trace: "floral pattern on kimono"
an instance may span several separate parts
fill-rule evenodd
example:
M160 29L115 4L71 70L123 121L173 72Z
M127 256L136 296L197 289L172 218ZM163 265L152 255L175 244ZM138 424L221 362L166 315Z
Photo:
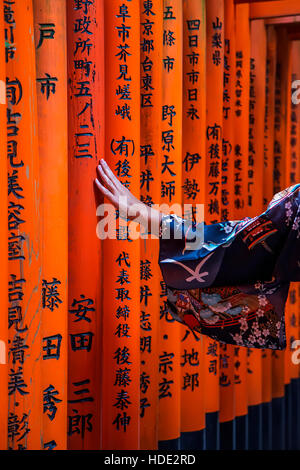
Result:
M300 184L291 187L275 195L265 211L257 217L209 225L190 224L175 215L164 215L161 221L159 262L168 293L167 306L172 317L192 329L223 343L255 348L284 349L286 344L284 308L287 299L290 282L300 280ZM191 238L195 244L190 244Z

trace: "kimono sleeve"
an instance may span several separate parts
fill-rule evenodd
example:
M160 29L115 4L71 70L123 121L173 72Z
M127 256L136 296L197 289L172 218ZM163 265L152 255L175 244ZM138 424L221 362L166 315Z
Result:
M265 212L256 217L206 226L186 224L184 220L174 215L163 216L161 224L159 264L167 287L168 296L167 303L170 314L178 321L199 332L223 343L255 348L284 349L286 345L284 310L290 282L300 280L300 265L299 261L300 245L299 184L277 195L271 202Z

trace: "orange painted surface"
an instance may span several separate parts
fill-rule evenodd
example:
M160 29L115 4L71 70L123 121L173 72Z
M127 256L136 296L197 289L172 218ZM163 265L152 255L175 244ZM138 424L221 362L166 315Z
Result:
M141 54L140 63L141 83L140 87L141 101L141 136L140 147L141 179L140 184L141 200L148 204L158 204L160 200L161 181L160 183L162 153L161 144L161 135L162 123L161 119L162 107L162 69L163 45L161 39L163 35L163 8L160 1L155 0L150 10L145 9L143 0L140 2L141 20ZM156 449L158 445L158 370L157 366L158 348L158 332L160 295L164 288L161 283L160 270L157 263L159 246L159 240L149 238L141 241L140 281L144 289L148 288L153 295L148 297L147 306L142 299L140 317L140 333L142 344L151 341L151 351L143 346L141 352L140 385L140 449ZM149 41L152 41L152 47L149 47Z
M101 310L100 241L96 235L96 204L93 185L96 165L104 153L104 16L102 1L86 4L73 1L67 1L68 72L68 122L69 154L68 166L69 184L69 230L68 321L68 448L73 449L100 449L100 404L101 396L100 347L102 314Z
M286 144L286 121L287 113L286 100L287 84L286 86L287 76L286 72L288 65L288 45L286 32L284 28L277 29L277 50L276 69L275 92L274 127L274 167L273 194L285 188L285 166ZM272 351L272 396L277 398L284 396L284 375L285 351Z
M61 339L60 354L57 360L44 360L42 366L43 422L42 447L48 448L49 442L55 441L55 450L67 448L67 374L68 316L67 293L68 239L68 201L67 197L68 187L67 92L66 22L66 10L64 1L35 0L33 4L34 8L34 19L36 58L37 90L40 170L40 185L43 223L42 232L43 251L42 256L42 329L43 339L60 335ZM52 77L50 88L47 88L47 75Z
M263 209L265 209L267 205L273 197L273 182L274 160L274 118L275 96L276 54L276 35L274 27L271 26L267 28L267 48L266 71L265 113L264 118L264 142L263 165ZM265 349L262 353L262 398L264 403L269 402L272 398L272 351Z
M206 64L205 59L206 38L205 23L205 1L195 2L191 0L184 0L183 5L183 105L182 178L182 193L183 203L188 204L192 207L185 218L195 218L199 221L203 220L203 206L196 206L205 202L205 160L206 126L205 103L206 76L205 71ZM199 431L205 427L204 396L203 376L204 370L203 337L199 334L194 334L186 328L181 336L181 432Z
M235 178L234 174L236 170L234 165L235 161L235 117L234 110L236 81L236 73L235 14L234 4L233 0L225 0L224 7L224 21L225 25L224 40L224 53L223 106L223 135L222 175L221 216L222 221L230 220L234 220L234 207L233 202L235 197L234 192ZM234 374L235 363L234 346L230 345L220 345L220 359L219 363L220 371L219 383L220 389L220 411L219 418L220 422L225 422L234 419L235 415Z
M290 45L290 57L288 71L287 94L288 98L287 103L287 111L288 115L287 124L287 132L286 171L286 187L290 186L299 182L298 174L299 172L299 153L300 147L299 142L300 132L299 134L300 112L297 105L292 102L292 93L296 90L291 86L295 80L299 79L300 69L300 59L299 55L300 49L300 41L292 41ZM291 357L294 349L292 347L293 342L298 339L299 323L299 308L300 304L298 283L291 283L289 292L288 303L286 311L287 343L287 348L285 358L285 383L289 383L291 379L298 377L298 365L292 362Z
M264 22L261 20L251 22L251 49L250 72L250 90L249 113L249 144L248 167L248 216L254 216L262 212L263 206L263 163L264 141L264 121L265 99L265 88L266 40L266 34ZM247 363L248 405L256 405L262 403L262 352L249 348L247 353L248 359Z
M8 234L7 225L8 221L7 216L7 160L4 151L0 163L0 218L2 222L0 233L0 248L2 263L0 274L0 308L1 312L7 312L8 306L7 292L8 286L8 271L7 240ZM8 330L7 317L6 313L1 315L0 326L0 389L4 392L1 396L0 417L0 450L7 450L7 426L8 404L7 386L8 380L7 355L7 348ZM6 74L5 58L4 39L4 19L2 14L3 10L3 1L0 1L0 8L1 13L0 22L0 30L2 39L0 43L1 52L0 61L0 120L1 124L0 139L0 148L5 149L7 144L7 140L5 128L6 122L6 94L5 90Z
M249 12L249 5L244 4L242 5L237 5L235 11L235 40L236 44L235 67L235 85L234 108L235 119L234 152L234 182L233 219L240 220L247 215L248 200L247 193L248 171L248 150L249 120L249 101L250 57L250 35ZM234 367L235 399L235 411L237 416L241 416L246 414L248 405L247 388L247 349L242 347L234 347L234 354L235 358Z
M181 175L182 169L182 49L182 2L178 0L163 0L163 22L164 34L163 57L163 100L161 145L162 149L161 180L161 202L171 205L176 203L180 205L182 201L182 179ZM185 329L175 321L166 310L165 302L167 298L162 296L159 329L159 429L159 440L176 439L180 434L180 418L181 372L180 368L181 354L180 340L184 334ZM171 39L175 37L175 42Z
M104 240L103 245L103 309L102 330L104 340L102 350L102 425L101 449L138 449L140 445L139 427L140 403L140 347L146 349L152 347L148 340L140 346L140 326L138 320L140 316L140 298L145 306L151 293L147 288L140 289L140 259L139 240L126 240L127 232L120 228L125 225L121 220L118 233L119 240ZM136 197L139 197L140 141L140 44L139 37L140 31L139 0L126 3L125 13L122 7L124 2L120 0L105 2L105 36L106 40L105 59L105 81L110 84L106 91L105 116L105 158L122 183L127 185ZM128 84L131 98L130 103L121 99L122 90L126 90ZM125 50L132 55L119 54L125 43L130 47ZM128 236L133 234L132 229Z
M6 43L7 101L8 183L8 203L9 221L8 225L9 257L9 284L8 288L9 304L8 316L9 320L9 332L8 355L9 360L8 383L9 412L8 421L8 446L12 449L41 449L42 413L41 364L50 351L46 344L42 339L41 323L42 317L41 294L41 267L42 259L40 233L41 214L40 209L40 195L37 116L34 39L32 1L26 0L13 4L12 13L6 12L4 19L5 26L8 30L8 39ZM26 68L23 61L26 56ZM52 356L49 360L57 361ZM13 22L14 28L10 28Z
M274 1L256 2L250 6L250 16L252 19L257 18L264 18L280 16L284 16L295 15L299 14L299 4L298 0L280 0Z
M223 105L224 39L224 0L213 0L206 3L206 15L207 19L206 36L207 45L206 50L206 161L206 195L205 218L206 223L211 223L220 221L221 215L221 187L222 143ZM206 337L204 339L205 361L205 402L206 412L214 412L219 410L219 366L218 343Z

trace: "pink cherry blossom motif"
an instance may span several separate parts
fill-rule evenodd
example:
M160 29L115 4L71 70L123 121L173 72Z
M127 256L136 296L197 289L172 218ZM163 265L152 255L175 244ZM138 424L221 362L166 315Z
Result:
M263 346L265 342L264 338L261 337L257 339L258 344L262 346Z
M259 326L257 322L255 322L252 326L252 333L256 336L261 336L261 332L259 328Z
M257 310L257 317L259 318L264 316L264 310L260 308Z
M244 305L242 309L242 313L245 314L249 313L250 311L250 310L249 306L245 305Z
M251 344L254 344L256 341L256 339L254 335L249 335L248 340Z
M241 335L237 333L234 335L231 334L231 335L233 339L236 343L238 345L242 345L244 344L243 340L242 335Z
M242 318L239 319L239 322L241 326L240 329L242 331L246 331L248 328L248 324L246 319L242 317Z
M265 295L258 295L258 301L260 306L266 306L268 303L268 301Z
M270 332L269 329L264 329L263 328L262 333L265 337L269 336Z

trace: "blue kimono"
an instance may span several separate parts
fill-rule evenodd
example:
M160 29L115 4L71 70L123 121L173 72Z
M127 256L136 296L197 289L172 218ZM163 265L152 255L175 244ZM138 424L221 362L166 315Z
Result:
M300 280L300 184L296 184L275 195L265 211L259 216L238 221L219 223L211 225L190 224L175 215L164 215L161 222L159 263L168 293L168 309L173 318L191 328L220 342L253 348L265 348L283 350L286 346L286 340L284 311L290 282Z

